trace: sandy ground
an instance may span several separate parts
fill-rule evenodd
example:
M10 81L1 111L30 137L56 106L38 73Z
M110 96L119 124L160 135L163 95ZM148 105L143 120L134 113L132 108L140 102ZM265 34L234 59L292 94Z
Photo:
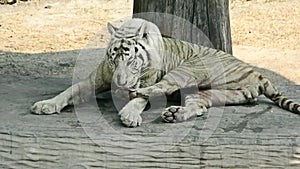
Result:
M23 2L13 5L0 5L0 52L3 51L27 53L38 53L79 49L85 48L87 43L97 34L99 38L99 45L104 47L109 37L105 29L107 22L115 21L132 15L132 6L133 0L92 0L87 3L83 0L48 0L44 1L38 0L32 0L28 2ZM300 1L296 0L254 0L250 1L244 0L230 0L230 11L234 55L248 63L274 71L283 76L284 76L300 85L300 68L298 65L300 62L300 35L299 31L300 23Z

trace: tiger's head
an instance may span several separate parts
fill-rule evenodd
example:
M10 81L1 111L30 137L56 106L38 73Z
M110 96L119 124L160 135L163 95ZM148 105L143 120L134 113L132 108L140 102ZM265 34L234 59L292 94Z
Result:
M108 23L107 27L109 32L111 35L110 41L106 50L106 55L111 68L114 72L113 81L117 87L128 89L134 89L139 87L141 82L141 76L143 76L149 67L156 67L159 69L162 61L158 50L162 44L162 38L159 30L156 25L150 22L140 19L131 19L123 24L120 28L115 28L112 24Z

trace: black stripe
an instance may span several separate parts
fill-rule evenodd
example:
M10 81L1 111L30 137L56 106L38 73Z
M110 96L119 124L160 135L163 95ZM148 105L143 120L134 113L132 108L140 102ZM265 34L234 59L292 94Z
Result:
M130 40L126 40L126 45L127 43L130 47L132 44Z
M281 97L278 97L271 99L280 106L279 102L280 98Z
M172 41L172 53L176 53L174 54L177 55L179 54L179 49L177 43L176 45L176 41Z
M282 95L279 93L274 93L270 95L271 99L275 99L280 97Z
M229 81L225 84L235 83L239 82L247 78L248 76L254 72L254 70L252 70L248 72L243 74L240 78L239 78L235 80Z
M230 77L233 73L235 75L236 72L241 72L247 69L249 69L249 67L242 66L238 66L236 67L235 67L231 69L227 70L230 72L226 72L225 70L224 74L227 76L225 77ZM251 70L251 71L255 72L252 70Z
M116 34L115 33L114 37L120 39L124 37L124 35Z
M283 98L279 104L283 107L284 105L285 107L284 103L288 100L287 98Z
M227 70L230 72L225 72L223 73L229 75L237 71L240 67L240 66L233 65L235 66L234 67Z
M259 91L259 95L262 94L263 94L265 89L261 86L260 85L258 89Z
M286 103L286 105L289 109L290 105L290 104L294 103L292 102L294 101L288 100Z
M169 42L165 44L166 46L166 50L170 50L172 54L173 51L174 53L174 48L173 50L174 46L174 41L166 41Z
M143 55L142 54L138 54L137 57L141 59L143 63L145 61ZM146 52L146 54L147 54L147 53Z
M299 104L295 104L292 109L291 111L295 112L296 113L300 113L300 111L298 109L300 106Z
M135 57L140 57L138 58L142 59L143 62L145 62L145 59L143 54L141 53L144 51L146 55L147 56L145 56L148 61L148 65L150 62L149 63L150 59L149 53L146 49L141 43L137 43L137 45L141 47L143 51L138 51L141 50L137 47L135 47L135 52L140 54Z
M269 81L268 81L263 84L265 89L266 91L267 89L270 85ZM272 98L273 98L273 97L272 96Z
M172 71L168 73L168 76L172 77L175 81L175 82L180 79L180 81L184 81L185 79L183 75L182 77L182 72L174 71Z
M192 56L193 52L192 53L192 48L187 48L186 53L186 57L188 58ZM181 46L183 47L183 45ZM185 49L181 49L183 50Z
M238 66L236 67L235 67L231 69L228 69L226 70L230 72L223 71L225 72L219 75L220 76L215 77L214 81L218 80L222 78L223 79L225 75L225 78L229 78L231 74L236 72L239 68L240 68L242 67Z
M184 47L182 43L183 42L177 42L177 45L180 47L179 50L180 53L184 53L187 54L185 50L184 52ZM184 57L184 56L183 55L183 57Z
M126 38L133 38L137 36L138 35L133 35L129 36L126 36Z
M145 45L144 47L141 43L137 43L137 45L141 46L142 49L146 51Z
M213 81L217 81L224 78L225 76L225 80L229 78L231 76L229 74L236 72L238 68L239 69L241 67L237 66L236 67L227 69L227 70L223 72L225 73L222 73L214 78ZM229 71L229 73L226 73L226 71ZM227 81L226 84L228 83Z

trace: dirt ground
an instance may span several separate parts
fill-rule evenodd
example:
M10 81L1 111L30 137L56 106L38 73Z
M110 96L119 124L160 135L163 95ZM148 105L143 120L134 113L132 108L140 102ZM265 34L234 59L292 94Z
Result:
M12 5L0 5L0 51L28 53L38 53L79 49L85 48L87 43L96 35L100 33L99 45L104 47L109 37L105 29L107 22L115 21L130 16L132 13L133 0L92 0L87 3L83 0L65 0L61 1L55 0L32 0L28 2L22 2ZM274 71L299 84L300 84L300 68L298 65L300 62L300 35L299 31L300 25L300 0L230 0L231 27L234 52L234 55L248 63Z

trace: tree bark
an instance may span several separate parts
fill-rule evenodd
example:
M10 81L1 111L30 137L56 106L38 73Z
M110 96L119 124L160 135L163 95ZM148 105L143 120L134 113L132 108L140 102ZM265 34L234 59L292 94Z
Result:
M133 12L135 17L145 19L155 23L160 29L163 35L175 38L222 50L228 53L232 53L232 46L229 15L229 4L228 0L165 0L161 1L145 0L135 0Z

